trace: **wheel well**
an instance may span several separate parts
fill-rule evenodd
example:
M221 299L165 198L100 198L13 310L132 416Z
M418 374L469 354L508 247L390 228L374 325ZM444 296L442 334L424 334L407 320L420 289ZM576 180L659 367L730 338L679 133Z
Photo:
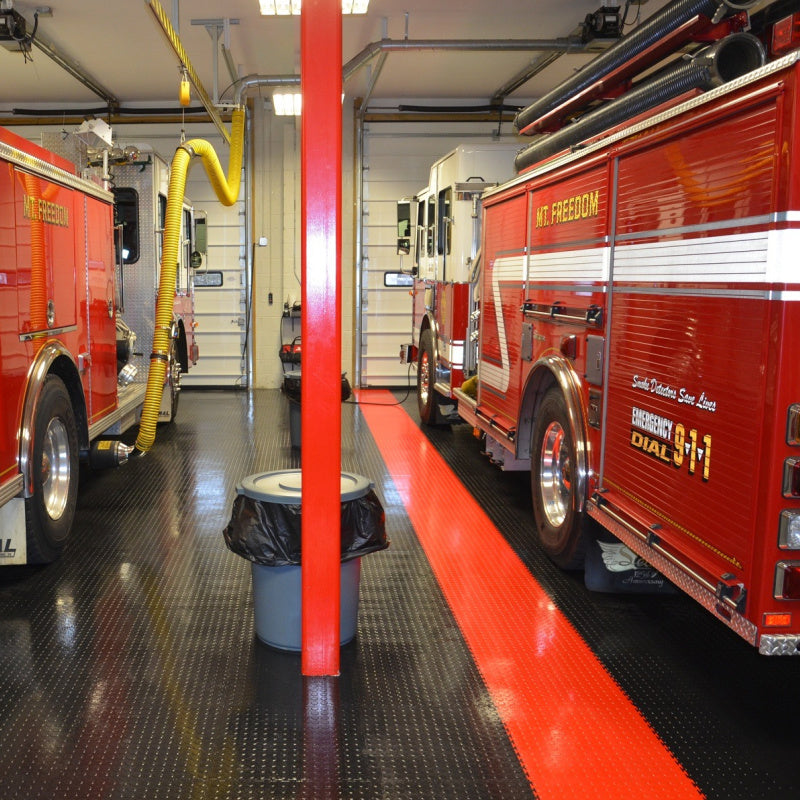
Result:
M73 362L65 356L59 356L52 364L49 370L49 374L54 374L61 378L68 392L75 416L81 455L84 456L88 453L89 443L87 410L81 380Z
M420 326L419 333L418 346L421 341L422 336L425 331L429 330L431 331L434 362L438 361L438 340L435 319L434 321L428 313L423 318Z
M521 459L530 458L530 445L534 420L540 404L544 396L551 387L557 384L556 377L547 366L541 365L532 370L529 374L524 388L518 421L516 440L517 458Z
M584 489L578 493L579 510L582 510L585 500L585 488L588 475L588 439L585 416L581 399L581 381L568 360L556 355L548 355L541 359L529 373L523 392L516 439L517 459L531 458L530 447L534 421L542 400L547 391L554 386L558 386L564 397L570 422L572 435L578 457L577 474Z
M421 338L422 333L430 329L434 329L430 318L427 314L426 316L424 316L420 325L419 333Z
M188 348L186 333L183 319L178 320L178 335L176 343L177 353L178 359L180 363L182 373L188 373L189 369Z
M59 340L52 340L42 346L28 373L27 385L21 422L19 460L19 469L23 476L25 497L30 497L33 490L32 466L34 439L33 434L38 403L45 383L49 375L55 375L61 379L67 391L74 414L78 438L79 450L82 457L87 455L89 447L88 418L80 375L77 367L71 355Z

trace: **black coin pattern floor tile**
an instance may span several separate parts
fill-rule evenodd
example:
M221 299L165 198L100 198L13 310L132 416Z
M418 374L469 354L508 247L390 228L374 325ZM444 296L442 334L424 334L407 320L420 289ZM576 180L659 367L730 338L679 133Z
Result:
M342 652L340 678L302 678L299 655L272 650L255 639L249 564L226 550L221 532L228 520L237 481L261 470L299 467L299 451L290 448L286 399L277 391L250 392L184 391L177 423L159 427L155 447L147 454L114 471L84 475L73 535L61 560L46 567L5 568L0 575L0 796L44 800L81 798L528 798L534 796L384 470L368 430L354 405L343 405L343 469L371 477L386 509L391 548L363 559L358 635Z

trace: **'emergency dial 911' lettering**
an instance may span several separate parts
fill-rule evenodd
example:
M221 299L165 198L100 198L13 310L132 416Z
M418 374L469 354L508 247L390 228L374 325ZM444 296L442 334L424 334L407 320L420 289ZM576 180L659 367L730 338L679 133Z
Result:
M685 466L689 475L699 473L703 481L708 481L710 476L712 434L705 434L701 437L696 428L687 429L683 424L633 406L631 417L632 425L630 443L633 448L665 464L671 464L677 469L681 469Z
M687 433L682 423L677 423L675 427L673 458L674 467L681 468L686 461L689 474L695 474L698 466L698 462L702 463L702 477L704 481L709 481L711 453L711 434L706 434L699 441L697 429L690 429Z

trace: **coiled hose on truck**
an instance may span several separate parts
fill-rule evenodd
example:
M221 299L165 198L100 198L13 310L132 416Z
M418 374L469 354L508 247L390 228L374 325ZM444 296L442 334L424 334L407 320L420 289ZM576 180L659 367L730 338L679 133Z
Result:
M232 206L238 198L240 186L244 140L245 109L236 109L232 116L231 150L227 180L212 145L204 140L194 139L184 143L178 147L171 163L159 285L152 353L145 397L135 449L144 454L151 448L154 441L169 356L169 348L173 314L174 291L179 254L182 207L188 170L194 156L200 157L210 182L219 201L226 206Z
M735 33L717 42L688 60L680 59L658 76L552 134L540 137L518 153L515 159L515 168L520 172L568 147L574 147L603 131L632 118L662 103L680 96L693 89L709 90L741 76L763 65L765 61L765 53L761 42L750 33Z
M615 43L605 51L543 96L517 114L514 123L516 128L521 134L530 135L541 131L540 126L547 116L573 99L581 97L596 83L615 74L636 56L645 53L657 53L659 40L680 29L696 17L707 17L709 26L718 13L726 14L749 8L755 4L755 0L673 0Z

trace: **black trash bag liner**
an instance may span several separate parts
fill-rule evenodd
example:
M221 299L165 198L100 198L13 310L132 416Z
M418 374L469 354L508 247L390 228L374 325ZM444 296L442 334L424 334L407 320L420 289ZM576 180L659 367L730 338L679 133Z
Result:
M345 561L387 548L390 545L386 535L384 510L379 499L371 488L366 494L359 498L341 503L341 561Z
M301 506L297 504L284 504L260 501L239 493L234 500L231 519L223 533L226 544L231 551L255 563L266 566L287 566L300 564L301 546ZM373 489L361 497L341 503L341 562L387 548L390 544L386 537L384 509Z

